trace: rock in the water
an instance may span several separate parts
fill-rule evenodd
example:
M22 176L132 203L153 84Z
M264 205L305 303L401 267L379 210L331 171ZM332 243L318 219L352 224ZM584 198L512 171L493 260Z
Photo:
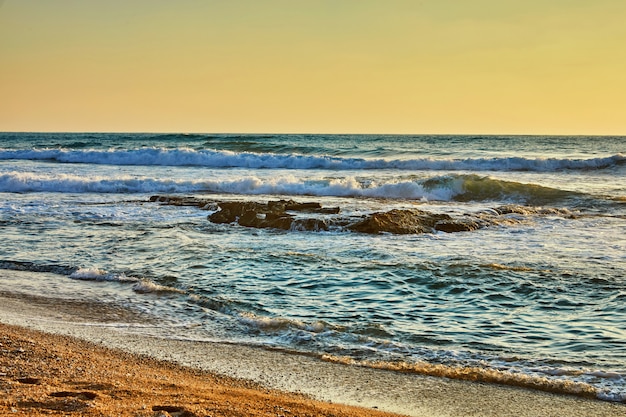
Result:
M324 210L319 203L298 203L291 200L279 200L277 201L271 201L266 204L255 202L222 202L218 203L220 210L207 217L210 221L216 223L236 223L242 226L258 228L272 228L284 230L309 230L316 231L329 229L326 220L313 218L299 219L286 211L307 212L311 212L318 213Z
M304 231L327 231L329 228L329 222L324 219L310 218L304 219L295 219L291 225L291 229L295 230Z
M514 225L536 216L557 216L575 219L576 215L565 209L507 205L454 217L447 214L430 212L416 209L398 209L366 215L357 220L349 216L332 216L340 213L340 207L323 208L319 202L297 202L293 200L276 200L265 203L250 201L213 201L190 197L168 196L151 196L150 201L169 205L184 206L194 206L206 210L216 210L208 218L212 223L227 224L232 223L247 227L305 231L342 230L372 234L384 233L397 234L414 234L444 232L448 233L472 231L488 227Z
M349 230L362 233L375 234L381 233L404 234L409 234L432 233L435 229L435 225L439 222L453 220L448 214L437 214L419 210L405 210L395 209L390 211L375 213L368 216L363 220L353 224L348 227Z
M258 211L246 211L238 220L239 225L247 227L264 228L272 228L286 230L290 230L293 222L293 216L281 211L272 211L268 212Z
M273 210L302 212L305 213L336 214L337 214L341 211L338 207L324 208L320 203L316 202L307 202L301 203L291 200L279 200L277 201L269 201L268 206Z
M466 220L462 221L458 220L444 220L436 223L434 227L435 231L440 231L448 233L460 232L469 231L473 231L479 229L483 227L480 223L472 220Z
M203 207L207 205L207 201L192 197L163 196L154 195L150 197L149 202L157 202L164 203L168 205L180 206L184 206Z
M267 205L255 202L219 202L218 205L220 209L207 217L212 223L236 223L246 213L265 213L269 211Z

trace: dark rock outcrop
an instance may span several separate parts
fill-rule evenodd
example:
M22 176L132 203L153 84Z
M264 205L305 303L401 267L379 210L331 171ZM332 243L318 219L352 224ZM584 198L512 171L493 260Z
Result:
M443 220L436 223L434 227L435 231L440 231L448 233L462 232L473 231L485 227L484 222L479 222L472 220L467 219L459 220L455 220L452 219L448 220Z
M289 212L318 213L325 214L329 213L334 214L339 212L339 208L323 209L319 203L298 203L292 200L281 200L277 201L271 201L265 204L256 202L218 202L219 210L207 217L211 222L220 224L229 223L236 223L242 226L258 228L272 228L284 230L310 230L315 231L328 230L328 223L325 219L311 218L299 219Z
M435 231L435 227L438 222L446 221L451 223L452 219L448 214L437 214L419 210L403 210L396 209L386 212L373 213L362 220L349 226L348 229L356 232L372 234L384 233L401 234L410 234L431 233Z
M204 210L216 210L217 206L214 202L196 198L194 197L163 196L154 195L149 198L149 202L155 202L162 203L168 205L181 206L185 206L198 207Z
M254 202L221 202L218 204L219 210L207 217L211 222L220 224L225 223L234 223L239 221L239 219L245 216L248 217L252 215L267 213L269 211L269 207L265 204Z
M558 216L566 218L575 218L574 214L565 209L533 207L514 205L507 205L454 217L444 213L436 213L415 209L397 209L365 215L361 217L339 216L340 208L336 207L326 208L317 202L297 202L293 200L276 200L265 203L250 201L211 201L193 197L163 196L152 196L149 201L170 205L183 206L195 206L201 209L215 211L207 217L211 222L219 224L237 224L245 227L308 231L343 230L371 234L387 233L394 234L416 234L442 232L451 233L472 231L488 227L513 225L528 221L534 216Z

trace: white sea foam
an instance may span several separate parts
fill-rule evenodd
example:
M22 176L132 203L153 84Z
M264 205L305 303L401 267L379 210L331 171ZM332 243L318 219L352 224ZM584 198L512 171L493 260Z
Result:
M70 278L79 280L92 281L103 281L120 282L135 283L132 287L134 292L143 294L150 293L185 293L182 290L172 287L161 285L147 279L140 279L132 277L129 277L122 273L121 274L111 273L98 268L81 268L71 274Z
M141 279L133 285L133 291L144 294L145 293L176 293L181 294L185 292L173 287L165 286L161 285L149 280L145 279Z
M363 183L352 177L328 180L322 179L316 181L304 180L291 176L283 176L279 178L267 178L263 179L253 176L232 180L181 180L131 177L130 176L106 177L97 176L89 178L77 175L57 174L41 174L17 172L8 172L0 176L0 192L17 192L21 193L36 192L80 193L182 193L203 192L230 193L252 195L265 194L358 197L393 198L448 200L461 191L458 183L451 187L445 183L441 188L426 191L420 183L412 181L395 181Z
M266 331L278 331L293 327L298 328L304 328L304 323L295 320L291 320L279 317L275 318L258 316L252 313L246 312L239 313L239 321L251 327L257 328Z
M264 331L273 332L288 331L292 329L302 330L306 332L315 333L320 333L328 329L328 325L320 321L316 321L311 323L306 323L299 320L291 319L280 317L273 317L261 316L248 312L241 312L237 315L239 321L248 326L259 329Z
M197 166L218 168L235 167L261 169L273 168L290 169L368 170L373 169L418 170L464 170L487 171L529 171L548 172L564 170L585 170L602 169L626 163L626 156L622 154L590 159L573 159L509 157L452 159L443 159L423 158L404 160L349 158L313 155L260 153L204 150L195 150L187 148L168 149L162 148L139 148L141 149L121 150L116 149L104 150L36 149L24 150L0 149L0 160L43 160L67 163L122 165Z
M277 195L347 197L355 197L442 201L451 201L463 194L465 200L475 199L479 201L500 198L506 199L508 193L514 199L518 197L531 197L536 193L543 196L554 191L555 198L562 197L569 192L536 186L472 175L448 175L434 177L427 179L388 178L362 180L352 176L341 178L301 178L291 175L283 175L272 177L249 176L240 178L208 179L167 179L125 176L96 176L90 177L65 174L42 174L11 171L0 175L0 192L24 193L39 192L70 193L118 193L122 194L169 193L219 193L249 195Z
M139 193L162 192L191 192L203 190L202 182L196 181L180 181L165 179L142 178L127 176L110 177L100 176L88 177L66 174L42 174L13 171L0 175L0 192L17 192L21 193L32 192L86 193Z
M138 281L134 278L128 277L124 274L119 274L109 273L104 270L96 268L80 268L71 274L70 278L79 280L96 281L106 281L129 282L133 282Z
M597 398L601 400L615 402L619 402L623 403L626 402L626 394L615 390L604 390L606 391L601 391L597 393Z
M84 176L65 174L42 174L11 171L0 175L0 192L24 193L39 192L70 193L109 193L132 194L161 193L210 193L252 195L273 195L335 197L356 197L434 201L451 201L458 199L477 201L500 200L521 201L531 203L536 197L542 200L537 204L545 204L569 196L573 192L531 184L527 184L476 175L443 175L424 179L396 178L362 179L351 176L340 178L303 178L292 175L231 177L220 179L193 179L185 178L173 179L151 178L125 175L117 176Z

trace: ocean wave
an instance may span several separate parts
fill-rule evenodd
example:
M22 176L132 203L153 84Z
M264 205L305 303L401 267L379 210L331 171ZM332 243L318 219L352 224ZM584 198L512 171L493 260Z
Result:
M110 177L99 176L89 177L67 174L41 174L16 171L0 174L0 192L20 193L39 192L72 193L110 193L129 194L158 192L173 193L205 191L203 183L198 181L180 181L165 179L157 179L126 176Z
M70 274L70 278L79 280L92 281L101 281L124 282L138 282L137 278L129 277L124 274L109 273L101 269L95 268L80 268Z
M365 333L359 331L360 325L345 327L332 325L322 321L308 322L282 317L274 317L262 316L248 312L230 311L238 320L253 331L273 336L271 346L275 347L284 345L317 346L324 339L329 351L337 350L341 354L325 353L320 355L320 359L330 362L363 367L388 370L461 380L475 381L521 387L555 393L564 394L615 402L626 402L626 395L619 386L625 375L620 371L608 371L575 367L564 363L539 366L520 360L513 361L509 358L503 362L501 358L476 355L470 352L439 350L434 350L423 347L414 352L416 361L390 359L397 356L398 348L406 355L406 347L379 338L380 334L369 331ZM362 359L370 354L381 355L389 359ZM354 339L358 339L360 343L367 342L359 348L351 346Z
M311 323L307 323L297 320L280 317L273 317L261 316L248 312L242 312L237 315L240 322L250 327L266 332L274 332L287 331L293 329L303 330L312 333L319 333L328 330L332 327L326 323L319 321Z
M172 294L185 294L185 291L173 287L161 285L147 279L140 279L134 284L132 288L134 292L142 294L150 294L148 293L157 294L165 294L169 293Z
M41 160L65 163L120 165L169 166L193 166L217 168L287 169L367 170L375 170L392 169L396 170L471 171L526 171L549 172L565 170L596 170L626 165L626 155L620 154L600 158L576 159L509 157L453 159L443 159L425 158L402 160L351 158L312 155L242 152L207 150L196 150L189 148L180 148L172 149L152 147L128 150L112 149L107 150L81 149L0 149L0 160Z
M579 196L580 193L532 184L502 180L488 176L470 175L446 175L414 180L408 179L360 180L354 177L336 178L302 179L291 175L264 179L253 176L234 179L218 180L201 179L193 180L179 180L135 177L127 176L86 178L82 176L63 174L42 174L18 172L9 172L0 175L0 192L19 193L42 192L69 193L116 193L120 194L165 193L218 193L248 195L268 195L373 198L439 201L509 201L533 205L539 205L557 202L569 197Z
M95 281L104 281L125 283L129 283L133 284L132 289L135 292L141 294L165 294L169 293L174 294L185 294L185 291L176 288L155 283L155 282L145 278L139 278L128 276L123 273L110 273L104 270L97 268L80 268L70 274L69 277L76 280Z
M510 201L519 202L530 205L541 205L559 202L570 197L582 196L579 192L566 190L529 183L523 183L515 181L503 180L489 176L471 175L450 175L434 177L424 181L423 185L426 190L437 190L440 194L442 190L450 190L451 198L447 200L464 201Z

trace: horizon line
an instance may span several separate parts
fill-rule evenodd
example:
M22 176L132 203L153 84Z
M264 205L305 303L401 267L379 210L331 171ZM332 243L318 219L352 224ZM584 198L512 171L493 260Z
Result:
M13 131L7 130L8 131L0 130L0 134L142 134L165 135L169 134L180 135L238 135L243 136L284 135L302 135L319 136L323 135L336 136L440 136L491 136L514 137L530 136L537 137L626 137L626 134L606 134L592 133L594 134L582 133L569 134L563 133L487 133L384 133L376 132L372 133L330 132L247 132L227 131L221 132L199 131L95 131L56 131L58 130L25 131L17 130Z

